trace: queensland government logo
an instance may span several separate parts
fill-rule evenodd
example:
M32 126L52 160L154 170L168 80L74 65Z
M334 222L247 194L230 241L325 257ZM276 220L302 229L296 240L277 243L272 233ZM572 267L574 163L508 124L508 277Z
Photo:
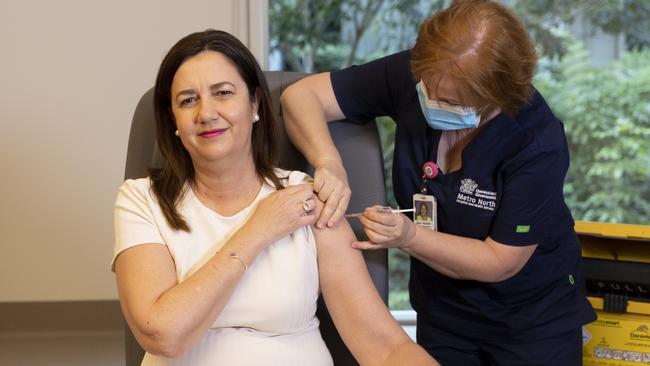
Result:
M473 194L476 189L479 186L476 182L471 179L467 178L468 179L464 179L461 181L460 190L463 193L469 194Z
M496 192L479 189L479 185L473 179L467 178L462 180L461 180L458 194L456 200L457 203L492 211L496 208Z

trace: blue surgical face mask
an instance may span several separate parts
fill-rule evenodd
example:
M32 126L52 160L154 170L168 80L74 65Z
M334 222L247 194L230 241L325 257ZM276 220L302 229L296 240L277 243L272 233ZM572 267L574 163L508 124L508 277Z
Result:
M480 117L474 108L467 108L453 105L443 102L429 99L424 85L421 80L416 86L420 105L424 116L429 126L434 129L441 130L454 130L477 127L480 121Z

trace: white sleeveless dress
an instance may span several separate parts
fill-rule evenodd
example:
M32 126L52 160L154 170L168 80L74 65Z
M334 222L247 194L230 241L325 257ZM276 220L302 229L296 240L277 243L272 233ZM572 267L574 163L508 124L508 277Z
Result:
M167 358L146 353L142 365L149 366L190 365L194 366L223 365L293 365L332 366L332 359L319 333L319 322L315 315L319 286L315 241L310 227L303 227L269 246L256 258L235 290L224 309L205 336L193 349L177 358ZM252 204L233 216L224 217L204 206L190 189L178 208L191 227L191 233L173 230L169 227L151 190L149 178L125 181L119 191L115 208L116 241L114 258L125 249L144 243L164 243L174 259L178 281L182 281L193 273L227 242L230 236L248 220L257 202L275 190L271 185L265 184ZM276 169L277 177L288 177L284 185L294 185L303 182L306 174Z

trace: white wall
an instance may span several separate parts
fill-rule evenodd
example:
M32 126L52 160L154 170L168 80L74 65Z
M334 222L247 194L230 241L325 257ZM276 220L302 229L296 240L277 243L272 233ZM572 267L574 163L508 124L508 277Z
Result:
M199 0L189 1L167 0L101 0L34 0L16 1L0 0L0 204L0 301L47 301L116 299L114 278L109 269L113 246L112 209L116 191L122 181L131 116L140 95L152 86L159 63L167 50L179 39L190 32L211 28L230 31L251 47L258 58L266 58L265 23L267 0Z

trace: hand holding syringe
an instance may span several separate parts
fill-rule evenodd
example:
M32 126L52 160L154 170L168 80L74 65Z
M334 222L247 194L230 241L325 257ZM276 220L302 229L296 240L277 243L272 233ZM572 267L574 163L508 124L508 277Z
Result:
M381 206L376 208L377 211L383 213L396 213L394 214L405 212L412 212L415 210L413 209L392 209L391 207L385 206ZM363 216L363 212L359 212L361 213L354 213L346 214L345 217L348 218L358 217Z

